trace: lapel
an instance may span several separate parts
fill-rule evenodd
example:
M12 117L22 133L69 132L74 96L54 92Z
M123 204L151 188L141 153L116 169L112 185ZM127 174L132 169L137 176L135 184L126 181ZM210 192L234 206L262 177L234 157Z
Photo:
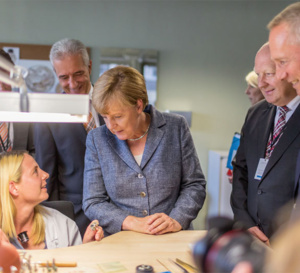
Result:
M140 168L136 162L125 140L120 140L107 129L108 141L108 143L115 152L119 157L125 163L132 169L138 173L142 172L141 171Z
M265 157L265 153L266 147L272 127L273 127L274 119L276 112L276 106L273 105L268 103L265 109L261 111L261 116L259 117L259 121L257 124L257 131L256 129L257 134L255 138L257 142L257 146L256 144L257 150L258 158L263 158Z
M294 189L294 194L296 194L296 190L299 182L298 183L300 176L300 152L299 150L298 154L296 166L295 182ZM295 195L294 197L296 197Z
M153 106L149 105L146 110L150 112L151 118L151 123L148 134L144 151L141 164L141 168L143 169L151 158L154 153L156 150L164 135L164 127L166 123L166 122L162 114L153 107Z
M84 128L83 124L77 124L79 138L84 142L84 144L86 143L87 133L86 129Z
M300 128L299 124L300 116L300 104L299 104L295 111L288 121L285 128L284 132L279 141L275 147L270 158L265 170L261 182L264 178L274 166L282 156L287 149L288 149L291 144L300 133Z
M145 111L150 113L151 117L151 122L147 137L144 151L142 159L141 166L138 165L133 156L126 142L127 141L120 140L107 129L106 133L108 138L108 143L115 152L124 163L129 167L138 173L141 173L141 171L145 166L148 162L157 148L165 132L159 128L164 125L165 121L161 113L154 108L154 107L150 105L146 107Z

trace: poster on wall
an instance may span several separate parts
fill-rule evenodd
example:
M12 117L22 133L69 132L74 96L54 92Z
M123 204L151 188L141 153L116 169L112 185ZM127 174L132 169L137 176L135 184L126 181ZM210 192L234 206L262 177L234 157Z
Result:
M54 72L50 61L44 60L30 60L20 59L17 64L28 69L28 75L25 79L26 85L28 89L28 92L51 93L61 93L61 89L57 78Z
M20 58L20 48L18 47L3 47L3 50L9 54L11 58L14 63L14 64L18 64L18 62Z
M15 65L27 68L28 74L25 80L28 92L51 93L61 93L62 91L61 86L60 88L59 82L54 72L50 60L40 60L24 59L20 59L20 47L2 47L10 56Z

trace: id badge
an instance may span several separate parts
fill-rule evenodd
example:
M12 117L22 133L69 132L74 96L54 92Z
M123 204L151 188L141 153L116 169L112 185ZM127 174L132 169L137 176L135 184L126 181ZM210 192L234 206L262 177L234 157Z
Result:
M257 168L254 178L254 179L259 180L261 180L263 174L265 169L268 162L268 159L262 158L260 158Z

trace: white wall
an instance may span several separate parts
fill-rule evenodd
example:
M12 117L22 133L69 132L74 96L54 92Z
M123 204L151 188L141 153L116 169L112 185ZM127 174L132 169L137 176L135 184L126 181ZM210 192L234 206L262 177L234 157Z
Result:
M0 0L0 32L1 42L43 44L51 44L60 39L66 37L79 39L92 49L94 68L92 78L94 82L97 78L100 52L97 50L101 47L122 47L155 49L159 51L158 84L158 98L157 107L161 109L193 111L191 130L204 173L207 174L208 150L225 150L229 149L233 133L240 130L247 110L250 104L244 92L245 88L244 76L253 68L253 62L256 51L268 38L267 24L271 18L292 1L270 1L238 0L234 1L222 0L193 1L185 0L178 1L166 0L106 0ZM204 228L205 207L200 213L195 225L198 228Z

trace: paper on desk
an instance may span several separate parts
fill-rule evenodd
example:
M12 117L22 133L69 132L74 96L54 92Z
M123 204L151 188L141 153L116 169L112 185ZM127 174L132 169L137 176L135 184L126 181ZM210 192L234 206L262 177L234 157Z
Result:
M127 270L124 265L123 265L119 262L107 262L109 263L104 263L98 264L99 267L103 273L112 273L125 271Z
M78 267L75 269L70 270L72 271L68 271L68 273L99 273L99 270L97 269L92 268L88 267ZM60 272L59 270L58 272Z

